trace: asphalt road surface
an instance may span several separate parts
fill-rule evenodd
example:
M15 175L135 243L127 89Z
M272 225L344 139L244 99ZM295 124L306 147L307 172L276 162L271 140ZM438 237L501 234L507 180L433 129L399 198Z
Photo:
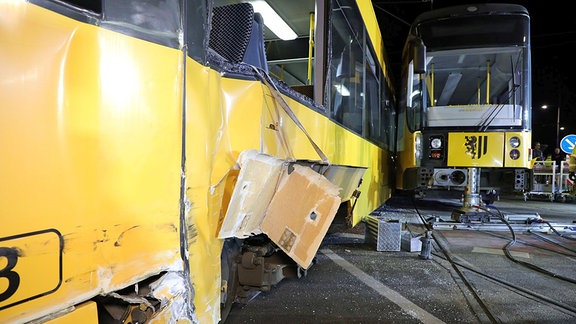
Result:
M408 229L421 242L418 235L431 228L430 252L427 256L423 251L377 251L375 243L367 239L368 228L362 223L347 233L337 233L325 239L316 257L316 262L301 279L285 279L267 292L261 292L247 303L234 305L225 323L563 323L576 322L576 235L572 226L576 220L576 203L563 203L544 200L524 200L518 197L511 197L496 202L489 210L508 215L540 215L541 222L529 225L521 224L510 226L503 223L486 226L448 226L451 212L458 202L425 202L415 206L405 201L392 201L379 212L388 219L397 218L402 224L402 235L408 235ZM439 223L432 228L423 226L418 220L431 218L449 221Z

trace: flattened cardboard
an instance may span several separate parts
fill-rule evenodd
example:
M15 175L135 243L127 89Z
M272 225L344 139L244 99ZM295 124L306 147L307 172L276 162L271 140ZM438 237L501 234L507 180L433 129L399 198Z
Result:
M265 215L268 206L276 190L282 171L284 160L279 159L263 154L261 154L254 150L242 152L239 157L238 162L240 166L240 172L226 212L226 215L219 233L219 238L225 238L232 237L243 238L261 233L260 226Z
M288 169L281 176L277 191L273 197L261 226L263 232L304 269L309 267L327 231L335 216L341 201L339 194L340 188L318 173L307 167L294 164L289 167L294 169L288 175Z
M240 170L219 235L220 238L233 237L243 238L264 233L304 269L309 267L341 203L340 188L325 177L307 166L303 166L254 151L241 152L238 162Z

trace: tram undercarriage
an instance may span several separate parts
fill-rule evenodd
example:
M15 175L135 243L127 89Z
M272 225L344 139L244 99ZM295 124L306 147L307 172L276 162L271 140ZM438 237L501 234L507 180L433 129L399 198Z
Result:
M420 168L412 169L418 172L406 172L416 177L412 181L417 183L414 193L416 198L432 197L439 198L459 198L462 203L461 207L453 211L452 216L453 220L464 223L472 221L488 222L491 216L481 208L492 204L499 199L501 194L515 194L527 192L530 188L530 177L529 170L519 169L494 169L468 168Z

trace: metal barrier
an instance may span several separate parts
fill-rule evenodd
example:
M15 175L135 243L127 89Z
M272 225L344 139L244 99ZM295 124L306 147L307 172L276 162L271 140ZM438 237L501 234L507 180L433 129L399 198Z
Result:
M572 184L568 176L568 161L562 161L561 165L556 165L556 161L535 161L532 170L532 182L531 191L525 194L525 199L538 198L544 197L552 201L560 201L564 202L568 199L572 199L575 197L571 194Z

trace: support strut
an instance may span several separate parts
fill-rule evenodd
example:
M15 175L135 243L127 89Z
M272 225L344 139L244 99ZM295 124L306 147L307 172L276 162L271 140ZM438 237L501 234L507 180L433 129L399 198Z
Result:
M468 168L468 181L464 192L463 201L463 206L459 209L454 210L452 213L452 219L458 222L466 223L472 221L478 221L485 222L489 221L490 214L483 209L478 208L483 204L480 192L480 168L472 167L474 168Z

